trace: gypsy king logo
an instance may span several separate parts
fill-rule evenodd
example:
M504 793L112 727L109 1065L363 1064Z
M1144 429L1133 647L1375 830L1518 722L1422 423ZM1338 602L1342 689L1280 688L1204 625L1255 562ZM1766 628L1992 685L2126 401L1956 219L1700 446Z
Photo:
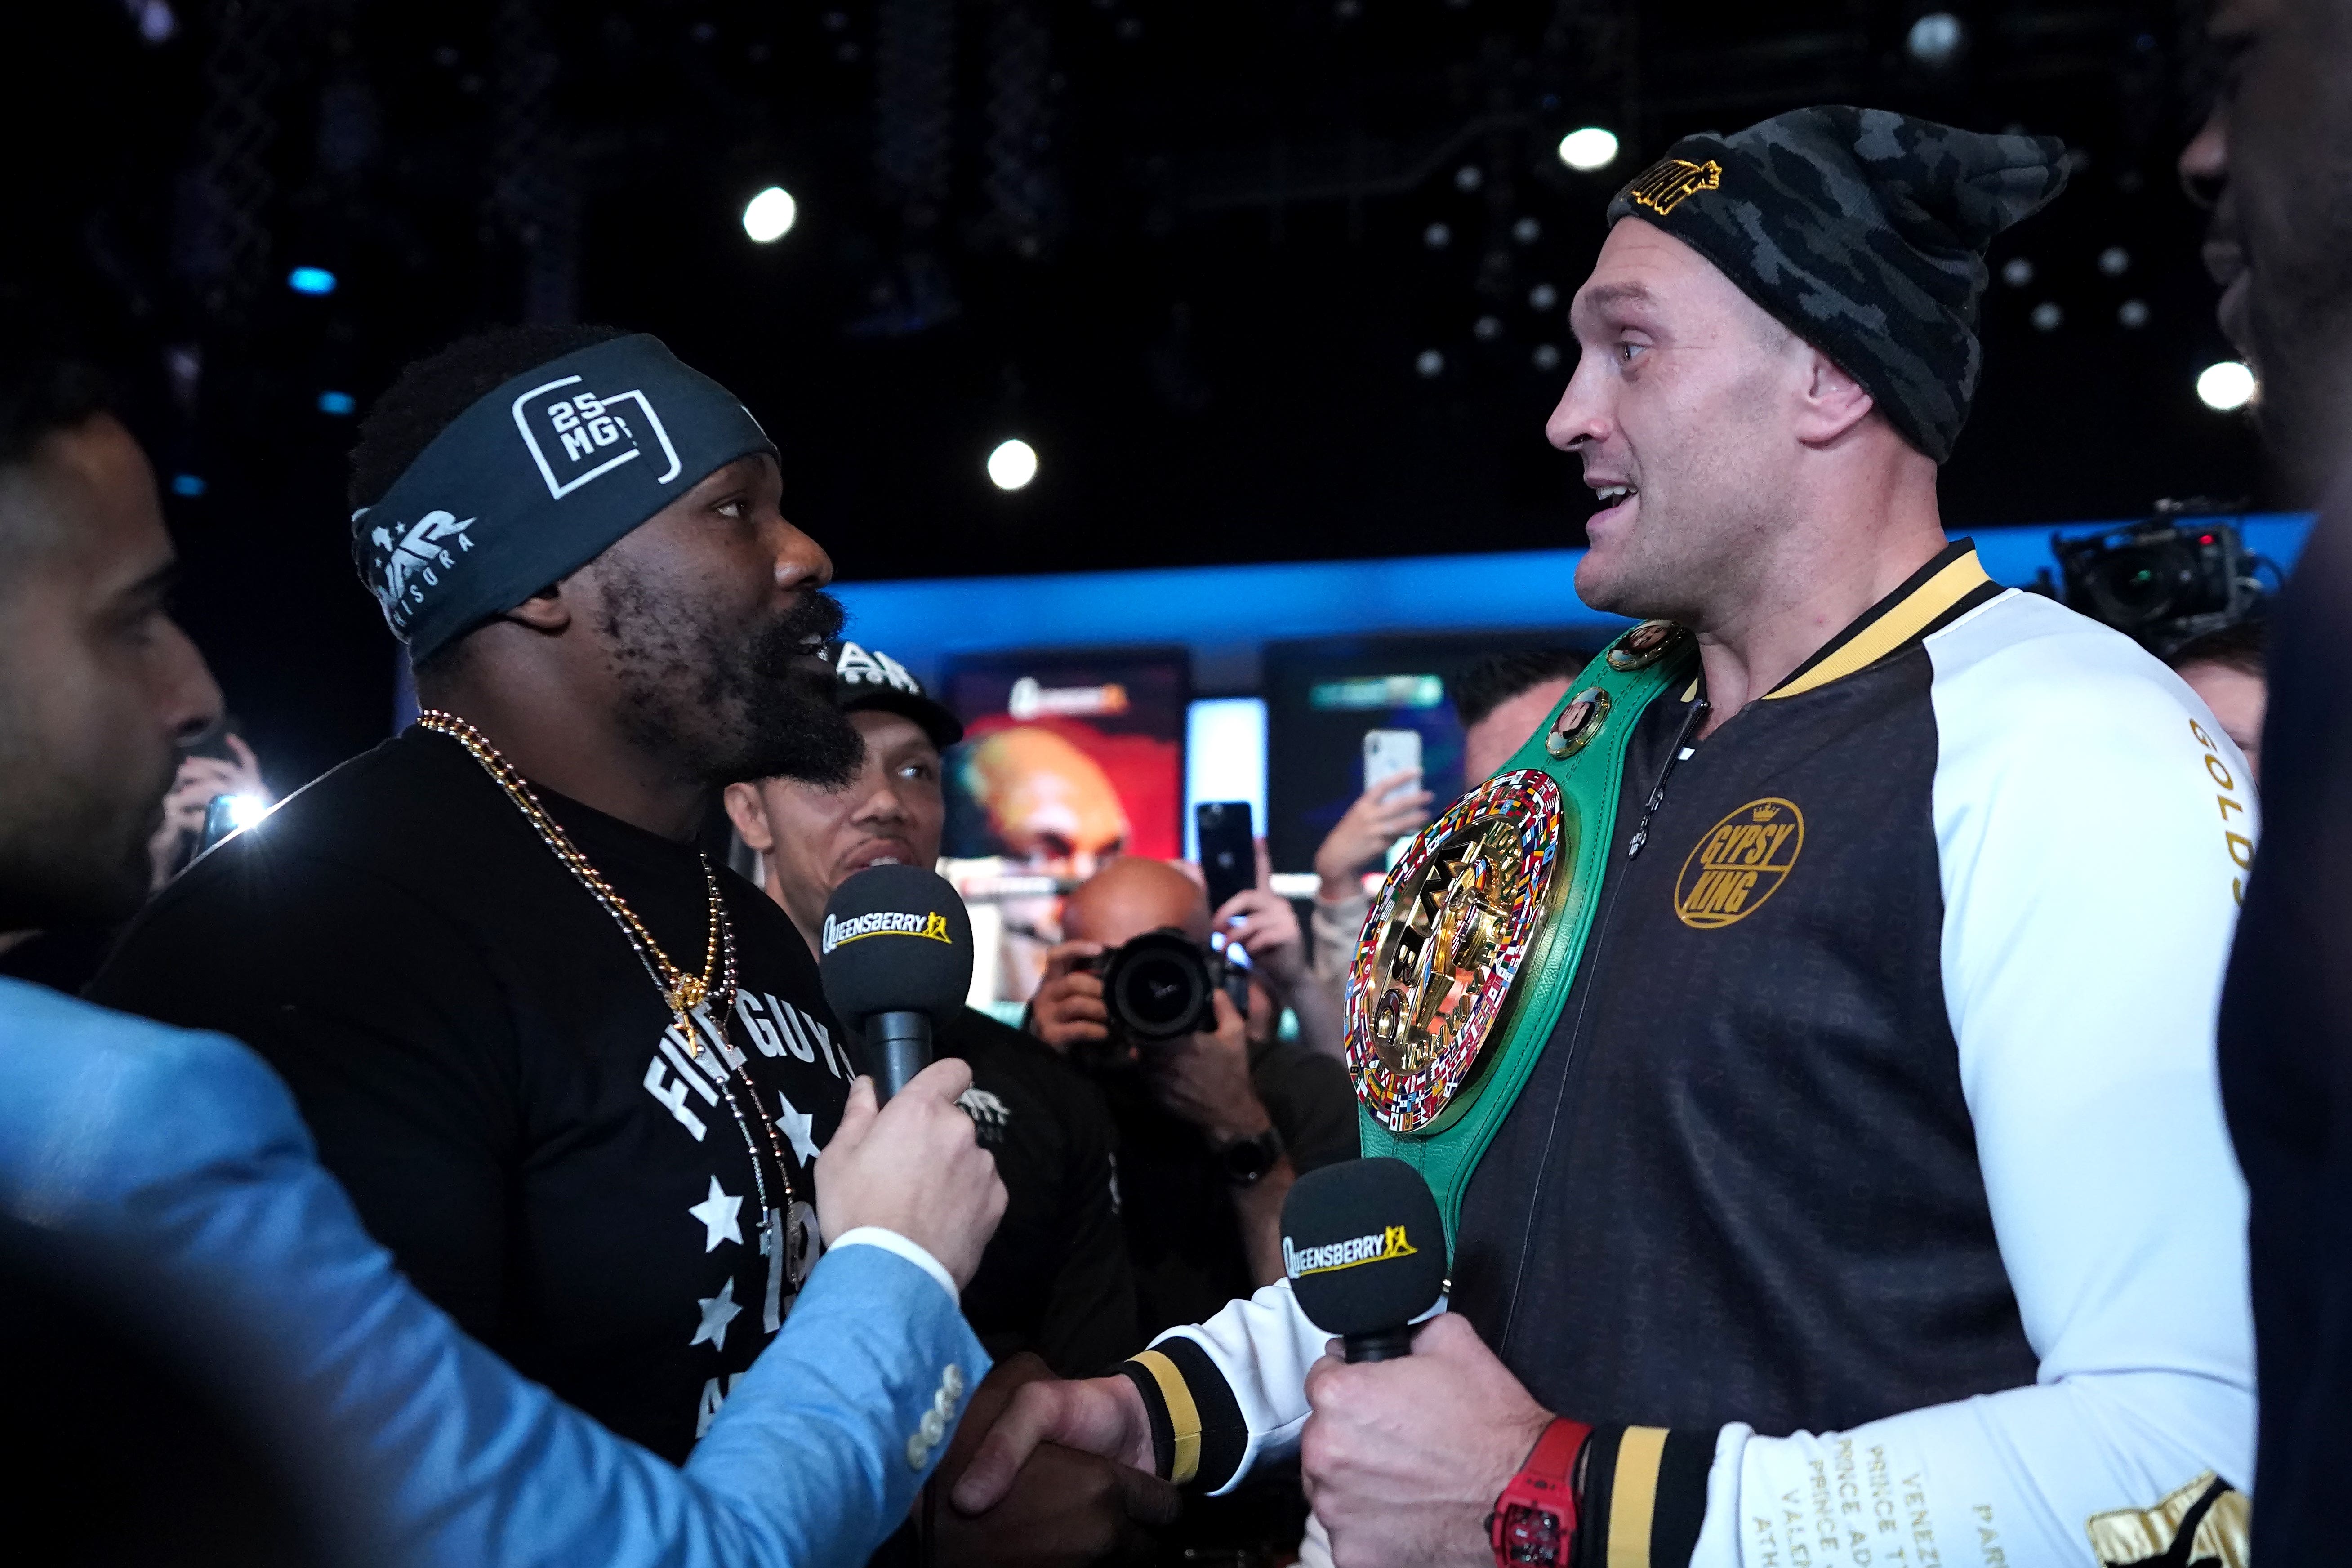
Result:
M584 388L583 376L576 374L542 384L518 396L510 405L513 418L552 497L559 500L597 478L646 455L648 439L656 446L667 467L655 480L664 485L677 478L682 466L660 417L642 390L599 394Z
M1675 912L1684 924L1702 931L1729 925L1751 913L1775 892L1795 865L1805 837L1802 814L1793 803L1776 796L1744 804L1708 830L1688 855L1675 887Z
M457 556L474 548L467 531L477 519L457 520L452 512L436 509L399 534L382 525L373 528L370 536L379 553L377 579L372 587L388 619L401 627L427 596L426 590L440 584L441 572L455 565Z
M954 945L944 914L935 910L919 913L877 911L843 921L828 912L821 931L821 952L826 954L849 942L884 935L908 936Z
M1702 191L1714 191L1721 186L1722 168L1714 159L1702 163L1671 158L1663 160L1632 182L1627 190L1632 202L1665 216L1688 196Z

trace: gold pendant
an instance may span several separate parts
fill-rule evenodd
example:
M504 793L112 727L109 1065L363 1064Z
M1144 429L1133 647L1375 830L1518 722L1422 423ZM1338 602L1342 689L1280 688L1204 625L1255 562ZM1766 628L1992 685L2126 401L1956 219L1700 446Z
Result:
M698 1010L708 997L708 983L703 977L684 973L667 994L667 999L673 1011L682 1017Z

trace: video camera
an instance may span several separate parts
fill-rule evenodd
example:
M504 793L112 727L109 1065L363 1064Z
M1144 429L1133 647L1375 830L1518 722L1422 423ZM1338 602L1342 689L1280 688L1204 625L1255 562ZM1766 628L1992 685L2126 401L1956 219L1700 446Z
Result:
M2090 536L2051 539L2063 579L2062 601L2070 607L2125 633L2162 658L2195 637L2230 626L2258 613L2266 590L2253 573L2263 562L2247 550L2236 527L2212 514L2237 510L2200 499L2159 501L2154 517Z
M1147 1047L1215 1030L1214 993L1222 988L1237 1009L1246 1013L1250 975L1246 963L1228 952L1206 949L1175 928L1165 928L1144 933L1096 957L1086 966L1100 977L1113 1040Z

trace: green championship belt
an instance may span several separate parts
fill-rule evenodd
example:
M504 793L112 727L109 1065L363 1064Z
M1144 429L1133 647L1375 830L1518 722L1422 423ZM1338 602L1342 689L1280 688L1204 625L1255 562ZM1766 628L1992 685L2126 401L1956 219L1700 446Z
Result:
M1549 1040L1577 971L1603 879L1628 742L1641 713L1658 694L1692 678L1696 643L1672 622L1649 621L1628 630L1586 668L1547 725L1495 775L1463 796L1419 835L1386 879L1364 925L1346 990L1347 1058L1360 1105L1361 1152L1398 1156L1420 1169L1436 1195L1451 1245L1467 1182Z

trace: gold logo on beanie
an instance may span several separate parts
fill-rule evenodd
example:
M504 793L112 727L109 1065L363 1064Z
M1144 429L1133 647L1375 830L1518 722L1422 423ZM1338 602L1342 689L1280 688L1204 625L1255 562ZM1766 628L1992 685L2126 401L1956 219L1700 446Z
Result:
M1720 164L1711 159L1703 163L1671 158L1661 161L1628 185L1629 197L1636 205L1648 206L1664 216L1694 193L1719 189L1722 174Z

